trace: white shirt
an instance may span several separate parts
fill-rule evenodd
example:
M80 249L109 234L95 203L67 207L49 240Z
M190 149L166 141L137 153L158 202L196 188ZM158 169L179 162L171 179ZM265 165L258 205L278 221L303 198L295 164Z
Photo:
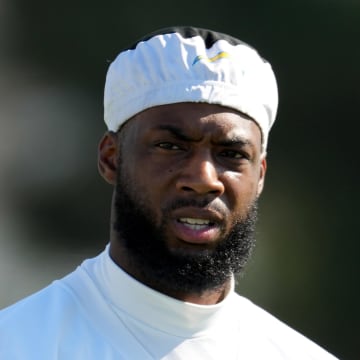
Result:
M198 305L177 300L155 291L132 278L118 267L110 258L107 248L104 252L94 259L87 260L71 274L35 294L0 312L0 360L145 360L152 359L181 360L214 359L228 360L237 359L248 360L253 359L330 360L335 358L318 346L246 299L235 293L233 286L229 294L221 303L214 305Z

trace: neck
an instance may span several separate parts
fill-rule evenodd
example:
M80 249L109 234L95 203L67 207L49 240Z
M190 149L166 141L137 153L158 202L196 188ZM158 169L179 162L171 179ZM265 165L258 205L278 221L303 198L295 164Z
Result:
M205 291L199 294L174 294L168 293L165 295L171 296L179 300L200 305L213 305L218 303L222 301L226 296L229 292L231 287L231 281L228 281L219 288Z
M231 287L231 278L219 286L213 289L209 289L201 292L187 292L179 290L174 290L161 284L161 285L155 280L145 279L138 267L131 261L117 241L112 241L110 244L110 256L112 259L120 268L138 281L151 288L166 295L182 301L202 305L213 305L222 301L230 291Z

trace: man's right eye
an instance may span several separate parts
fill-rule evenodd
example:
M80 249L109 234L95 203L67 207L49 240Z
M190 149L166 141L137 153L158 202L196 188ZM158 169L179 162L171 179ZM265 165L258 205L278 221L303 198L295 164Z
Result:
M157 146L160 148L168 150L180 150L180 147L177 145L173 143L169 142L162 142L157 144Z

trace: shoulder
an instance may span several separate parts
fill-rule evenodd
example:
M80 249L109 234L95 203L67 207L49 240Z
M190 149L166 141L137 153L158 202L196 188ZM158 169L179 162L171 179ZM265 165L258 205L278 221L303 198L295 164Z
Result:
M84 317L77 299L75 295L63 280L58 280L40 291L0 311L0 358L5 360L9 359L36 359L29 354L37 354L38 359L53 358L49 355L56 352L57 345L66 333L71 334L74 332L74 325L84 322Z
M76 306L76 300L72 294L62 282L61 280L57 280L50 285L43 289L0 311L0 334L3 335L2 330L6 328L8 334L14 325L19 332L20 326L24 328L28 326L33 326L33 324L41 324L46 321L47 324L52 319L59 316L62 311L71 312Z
M248 341L256 347L262 347L262 352L267 355L267 359L316 360L336 360L336 358L321 347L269 313L242 296L236 294L233 298L233 307L238 316L240 327L247 327L244 329L244 336L248 337Z
M94 280L84 269L84 264L95 262L93 258L86 260L72 272L61 279L55 281L48 286L37 292L6 308L0 311L0 340L4 337L3 328L8 328L7 334L10 333L9 329L15 328L17 332L22 331L27 328L38 329L40 326L34 327L34 324L39 324L42 328L51 327L52 323L63 324L70 320L85 316L83 308L83 298L87 299L90 303L91 295L97 291L96 286L94 286Z
M117 345L122 336L128 340L129 336L125 326L114 326L116 320L106 298L100 291L93 275L87 271L90 265L94 263L94 259L86 260L76 270L60 280L54 282L42 290L1 311L0 312L0 360L49 360L72 359L91 359L112 358L123 359L120 347L132 342L124 340L121 345Z

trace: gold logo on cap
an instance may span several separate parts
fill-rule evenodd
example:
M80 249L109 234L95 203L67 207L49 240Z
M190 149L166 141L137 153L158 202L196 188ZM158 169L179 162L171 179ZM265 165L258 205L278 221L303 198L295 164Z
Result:
M226 52L222 51L223 52L220 52L216 55L210 58L203 55L200 55L196 56L192 64L192 66L193 66L200 61L204 60L208 62L214 62L220 59L225 58L229 58L230 56L230 54Z

